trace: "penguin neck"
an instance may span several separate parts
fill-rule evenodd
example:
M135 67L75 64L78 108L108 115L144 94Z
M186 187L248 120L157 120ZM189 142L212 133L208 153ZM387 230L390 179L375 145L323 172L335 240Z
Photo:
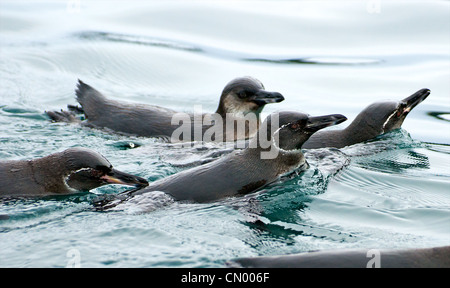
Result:
M361 112L350 125L343 129L328 129L314 133L304 145L304 149L312 149L330 147L341 148L363 142L364 142L373 138L383 133L382 129L370 124L374 121L368 121Z
M281 158L284 165L280 167L280 174L284 174L289 173L300 168L305 169L307 164L306 160L303 153L302 153L300 149L298 150L286 150L280 149L279 156Z
M376 137L383 133L383 129L372 124L371 122L364 119L358 115L357 117L349 126L342 130L342 134L341 138L346 139L346 146L367 141Z
M222 118L222 119L226 119L227 115L236 118L242 118L248 115L248 114L252 114L256 116L259 122L260 120L260 115L265 105L259 106L258 107L256 103L251 104L251 102L247 102L247 104L243 104L241 103L237 105L232 102L227 102L226 106L224 103L227 100L222 100L219 104L218 108L217 108L215 113L219 114Z
M42 158L28 161L32 170L33 180L36 184L43 188L46 193L60 194L67 193L72 193L76 191L68 186L65 180L67 176L64 160L59 152Z
M226 116L226 114L227 112L225 110L222 103L220 103L215 113L220 115L224 120Z
M248 112L245 116L241 111L236 113L227 113L223 121L223 135L226 135L225 139L239 140L252 138L258 131L261 125L260 115L252 112Z
M245 113L239 110L229 110L225 111L219 107L216 111L215 113L220 115L224 121L228 118L226 117L230 117L233 119L246 119L248 120L253 118L254 117L260 124L261 120L261 115L262 108L259 109L255 111L249 111Z
M261 147L257 142L258 133L249 143L249 147L245 149L246 154L251 154L255 157L259 157L259 159L272 162L271 167L272 165L277 168L277 173L281 175L282 174L288 173L296 169L305 165L306 161L304 155L300 149L286 150L279 147L273 142L271 142L270 147L266 148ZM256 142L256 148L251 148L254 147Z

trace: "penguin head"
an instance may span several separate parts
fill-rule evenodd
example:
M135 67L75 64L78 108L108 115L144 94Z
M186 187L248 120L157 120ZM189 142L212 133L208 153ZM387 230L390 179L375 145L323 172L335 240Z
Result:
M424 88L420 90L408 97L402 100L395 104L394 110L391 103L391 109L387 108L388 112L390 110L391 114L387 117L383 124L382 128L384 133L388 132L392 130L400 128L409 112L420 103L428 97L430 93L429 89Z
M375 137L381 134L400 128L409 112L420 103L427 98L430 93L430 89L421 89L410 96L398 102L392 101L379 102L371 104L358 115L349 127L350 128L356 129L362 133L368 134L373 134L372 137Z
M92 150L84 148L70 148L62 152L62 157L64 161L64 168L65 182L71 189L79 191L86 191L108 184L118 184L134 186L147 186L148 182L142 178L116 170L104 156Z
M274 131L271 135L272 142L278 147L283 150L299 150L302 146L309 138L313 134L321 129L344 122L347 118L340 114L336 114L320 116L312 116L303 113L291 111L282 111L284 112L273 113L266 119L267 123L267 127L263 124L262 126ZM271 128L271 126L279 127L277 129ZM278 125L272 125L277 122L278 120Z
M244 115L248 113L260 113L266 104L282 102L285 98L279 93L266 91L262 83L256 79L248 76L246 77L242 77L236 78L229 82L222 91L219 106L216 112L223 117L228 113L236 114L237 113L243 113Z

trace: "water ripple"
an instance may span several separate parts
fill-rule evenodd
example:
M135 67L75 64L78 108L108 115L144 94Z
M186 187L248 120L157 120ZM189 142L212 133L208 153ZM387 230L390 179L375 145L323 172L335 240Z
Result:
M167 48L170 49L181 50L196 53L202 53L209 56L235 60L270 63L275 64L310 64L333 65L361 65L378 64L383 60L377 59L354 57L333 57L329 56L313 57L283 56L264 55L256 56L254 54L248 54L243 52L228 50L211 46L198 45L193 43L189 43L173 39L165 39L147 36L123 34L117 33L97 31L83 31L75 34L75 36L83 40L96 41L105 41L116 42Z
M431 111L427 113L430 116L434 117L436 119L444 121L450 122L450 112L441 112Z

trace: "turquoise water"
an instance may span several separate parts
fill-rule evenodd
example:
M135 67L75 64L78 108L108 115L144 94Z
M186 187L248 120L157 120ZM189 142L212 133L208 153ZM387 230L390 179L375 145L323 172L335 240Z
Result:
M222 87L235 76L250 75L262 80L267 90L282 92L285 102L266 106L264 114L284 109L305 111L313 115L342 113L352 120L367 104L384 99L400 100L422 88L429 88L432 94L408 115L402 129L370 142L340 149L304 150L311 168L301 175L280 181L253 195L206 204L178 203L161 194L141 197L111 212L95 212L92 202L99 194L123 192L127 187L109 186L78 195L1 202L0 215L9 215L9 220L0 220L0 267L66 267L75 261L83 267L223 267L226 261L236 257L295 253L317 249L430 247L450 244L450 36L450 3L446 1L415 1L411 3L392 1L287 1L236 2L142 1L114 2L81 0L52 2L0 1L0 156L2 160L31 159L76 146L92 148L105 155L116 168L153 181L198 164L225 148L220 145L196 143L193 148L182 148L153 139L122 136L78 126L50 122L43 111L61 109L75 102L73 91L78 78L117 100L160 105L182 111L194 111L193 104L203 104L203 111L215 111ZM258 216L265 225L257 226L247 221Z

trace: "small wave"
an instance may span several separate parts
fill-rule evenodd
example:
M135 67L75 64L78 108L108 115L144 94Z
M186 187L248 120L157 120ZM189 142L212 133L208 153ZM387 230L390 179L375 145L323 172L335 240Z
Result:
M370 65L384 62L379 59L348 57L333 57L329 56L313 57L279 56L267 55L255 56L254 54L250 55L244 52L234 51L210 46L200 45L183 41L171 39L165 39L148 36L123 34L110 32L94 31L85 31L74 34L79 38L89 40L108 41L151 46L186 51L194 53L202 53L212 57L232 59L233 60L253 62L261 62L275 64L303 64L336 65Z
M78 195L76 196L59 196L50 197L47 199L11 199L3 202L0 211L0 215L7 215L8 217L0 227L0 233L4 232L8 232L19 229L27 229L60 221L65 218L85 211L89 206L89 203L83 200L88 196Z
M400 129L382 135L371 141L364 143L360 143L343 148L342 152L351 157L352 161L354 165L363 169L373 171L378 171L383 173L406 174L414 173L411 171L425 170L430 169L430 162L427 155L419 151L429 145L411 138L407 131Z
M352 158L352 163L346 171L334 178L333 185L334 190L342 191L342 195L360 195L360 206L375 206L384 209L393 209L437 207L448 207L448 194L445 187L448 176L445 165L445 154L434 152L431 148L440 146L411 141L399 145L394 139L390 138L385 141L378 141L375 147L370 146L376 142L369 143L366 148L371 152L377 151L377 153L356 153Z
M98 40L118 42L152 46L169 48L172 49L189 51L194 52L202 52L202 49L188 43L182 43L178 41L145 36L130 35L115 33L95 31L85 31L83 32L76 33L76 36L82 39L91 40Z
M8 106L4 106L0 107L0 115L2 114L6 116L13 117L24 118L36 120L47 120L48 118L40 111L32 109L20 108L18 107Z
M314 149L305 151L305 156L309 163L317 167L320 171L322 175L326 178L330 177L336 174L344 168L350 164L350 157L338 149L332 148L325 148L321 149Z
M450 112L436 112L432 111L427 113L428 115L434 117L436 119L444 121L450 122Z
M119 211L124 212L128 214L142 214L151 212L160 209L164 208L171 205L175 202L175 199L169 195L163 192L158 191L154 191L148 193L140 194L128 199L129 200L121 202L107 211Z
M356 159L355 163L359 166L374 171L378 171L386 173L390 173L403 174L410 170L428 170L430 167L430 161L426 155L414 150L410 149L401 149L394 151L389 151L369 157L364 157Z
M403 129L399 129L386 133L366 142L356 144L342 148L341 151L347 155L353 157L374 155L375 154L390 150L394 150L406 148L419 148L424 147L424 143L417 141L410 137L409 133Z
M282 58L278 59L274 57L272 58L247 58L242 60L254 62L261 62L277 64L305 64L328 65L365 65L382 63L383 61L378 59L360 58L343 57L339 58L333 57L316 57L294 58Z

